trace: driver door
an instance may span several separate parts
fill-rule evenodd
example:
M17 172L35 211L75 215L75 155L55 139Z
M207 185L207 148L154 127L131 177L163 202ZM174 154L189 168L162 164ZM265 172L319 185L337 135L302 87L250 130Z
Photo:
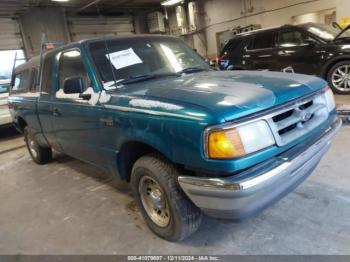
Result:
M276 69L277 62L275 58L276 47L275 46L275 41L276 35L274 30L269 30L271 31L261 32L257 33L250 41L243 56L243 63L248 70L264 70L275 71Z
M317 39L312 38L302 31L294 28L288 29L282 29L278 34L278 39L277 41L278 47L276 51L276 58L278 62L278 66L280 71L292 72L305 74L316 75L319 73L319 65L321 57L320 53L320 44Z
M65 81L73 77L81 77L83 80L84 91L93 89L89 76L79 49L75 48L58 54L58 63L57 80L58 88L52 95L52 121L56 139L65 153L76 158L93 163L97 163L98 155L95 145L97 140L98 122L95 106L90 101L80 97L80 94L65 94L64 89Z

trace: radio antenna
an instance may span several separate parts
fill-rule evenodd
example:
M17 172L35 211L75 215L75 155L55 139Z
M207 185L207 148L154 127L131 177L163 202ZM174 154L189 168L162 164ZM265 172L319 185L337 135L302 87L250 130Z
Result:
M103 36L104 40L104 42L107 53L109 64L111 69L114 82L115 86L116 88L117 86L117 84L115 72L111 61L109 48L108 45L107 41L105 36Z
M45 43L46 43L46 35L43 31L41 35L40 49L40 53L39 70L37 75L36 84L37 86L38 84L40 88L40 92L41 92L41 88L42 72L43 59Z
M106 37L104 34L103 37L105 48L106 50L109 63L113 78L114 83L115 85L116 88L117 86L117 82L115 72L112 64L111 61L110 53ZM96 1L95 6L96 6L96 10L98 14L98 15L103 18L105 17L101 14L98 4L99 1Z

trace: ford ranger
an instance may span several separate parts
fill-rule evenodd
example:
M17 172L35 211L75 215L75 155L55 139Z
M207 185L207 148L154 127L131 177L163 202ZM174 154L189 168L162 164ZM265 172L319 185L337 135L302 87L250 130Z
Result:
M122 180L129 181L137 203L144 218L151 230L164 239L178 242L196 231L200 224L203 213L215 217L239 220L249 217L286 195L309 176L329 148L330 144L341 125L341 120L337 118L333 94L322 79L310 76L274 72L230 71L215 71L195 52L179 39L165 36L128 36L122 37L87 40L54 49L17 67L13 75L9 106L15 124L24 134L29 153L35 163L44 164L52 160L52 149L61 152L109 171Z

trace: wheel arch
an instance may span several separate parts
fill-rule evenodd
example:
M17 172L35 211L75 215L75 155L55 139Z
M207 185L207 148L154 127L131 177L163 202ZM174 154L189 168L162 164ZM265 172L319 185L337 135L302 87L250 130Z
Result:
M327 75L328 75L330 69L336 64L340 62L349 60L350 62L350 55L345 55L347 56L341 56L334 58L330 61L326 63L322 70L321 75L322 78L327 79Z
M164 154L154 147L146 143L138 141L129 141L124 143L118 153L117 160L117 167L119 176L124 180L128 182L130 181L131 174L132 168L135 162L141 157L150 154L154 154L167 161L171 162Z
M20 116L18 116L16 122L16 126L18 130L22 133L23 133L26 126L28 125L26 121Z

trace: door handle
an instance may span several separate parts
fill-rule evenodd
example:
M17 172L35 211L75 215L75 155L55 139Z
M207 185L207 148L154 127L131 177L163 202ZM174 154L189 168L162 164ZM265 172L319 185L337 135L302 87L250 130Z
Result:
M53 108L52 113L52 115L56 117L61 116L61 114L58 108Z
M109 118L100 118L100 121L106 126L112 126L114 125L114 121L112 117L107 117Z

